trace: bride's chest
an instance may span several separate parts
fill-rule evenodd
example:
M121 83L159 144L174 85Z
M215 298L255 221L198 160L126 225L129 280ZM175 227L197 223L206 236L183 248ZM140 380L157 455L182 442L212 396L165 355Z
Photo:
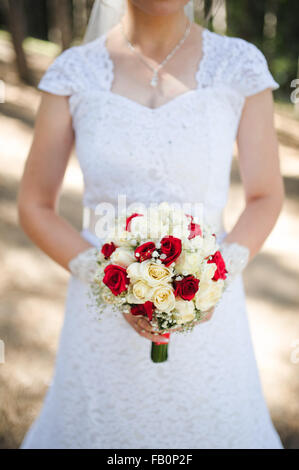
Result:
M208 89L192 90L181 95L158 108L151 109L120 95L105 91L81 93L72 97L70 103L76 139L77 154L82 165L89 164L95 161L103 163L108 161L110 165L126 166L135 165L137 159L152 163L156 158L174 162L181 158L185 165L192 162L204 162L214 154L230 152L236 135L241 109L243 104L238 95L221 88L215 89Z

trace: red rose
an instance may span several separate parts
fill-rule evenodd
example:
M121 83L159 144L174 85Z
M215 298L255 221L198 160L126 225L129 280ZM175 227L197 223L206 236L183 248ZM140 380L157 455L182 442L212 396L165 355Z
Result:
M131 231L131 220L136 217L143 216L143 214L133 213L135 214L133 214L126 219L126 231Z
M195 238L197 236L202 236L202 231L200 225L193 222L191 222L188 227L190 233L188 238L189 240Z
M220 279L224 280L226 279L226 275L228 271L226 270L226 266L220 251L217 251L208 261L208 263L215 263L217 266L217 268L214 275L213 280L216 281Z
M108 259L116 249L116 247L112 241L111 243L107 243L103 245L101 251L105 258Z
M126 272L126 269L120 266L116 265L109 265L104 270L105 274L103 279L103 283L110 289L112 293L116 296L120 294L126 290L129 283L129 279Z
M180 255L182 250L182 244L181 240L175 237L171 236L166 236L168 237L164 237L161 241L161 253L166 255L166 259L162 260L163 264L167 267L171 265Z
M187 218L189 218L191 222L190 223L188 227L188 229L190 233L188 238L189 240L194 238L197 236L202 236L202 231L200 225L193 222L194 221L194 217L192 215L186 214L185 214Z
M131 308L131 314L134 315L140 315L147 316L150 322L152 320L154 305L152 302L148 301L143 304L136 305L132 307Z
M185 300L189 301L193 299L195 295L199 288L199 280L194 277L195 276L190 275L180 280L182 281L175 281L174 284L175 292L174 290L174 295L180 297Z
M155 244L152 242L146 242L135 249L135 255L136 259L140 262L142 262L150 258L153 252L156 248Z

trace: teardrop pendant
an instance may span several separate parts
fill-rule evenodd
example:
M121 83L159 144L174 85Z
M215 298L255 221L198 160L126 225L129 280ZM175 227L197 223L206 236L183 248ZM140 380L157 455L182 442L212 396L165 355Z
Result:
M154 72L152 79L150 83L151 86L155 88L156 86L157 88L158 80L158 73L156 72Z

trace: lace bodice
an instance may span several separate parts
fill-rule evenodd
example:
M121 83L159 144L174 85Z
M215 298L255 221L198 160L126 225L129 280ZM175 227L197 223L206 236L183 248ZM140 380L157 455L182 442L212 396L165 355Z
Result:
M255 46L241 39L222 36L204 29L203 36L203 56L196 75L197 87L177 97L154 110L110 91L113 80L113 64L106 47L106 34L90 43L70 48L61 54L50 67L39 84L39 89L60 95L68 95L76 138L76 150L85 180L84 205L93 209L100 201L116 203L117 193L126 194L129 203L137 201L145 203L167 201L195 203L200 202L219 213L226 204L233 147L245 98L269 87L273 89L279 87L270 73L264 56Z

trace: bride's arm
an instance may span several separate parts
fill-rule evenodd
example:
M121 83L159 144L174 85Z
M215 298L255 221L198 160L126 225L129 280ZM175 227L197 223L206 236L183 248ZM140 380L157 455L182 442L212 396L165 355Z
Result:
M81 252L91 247L69 223L58 215L56 211L59 192L69 159L74 140L74 135L72 127L72 120L70 115L67 97L53 95L48 93L43 93L42 99L36 122L35 133L31 149L26 164L20 188L18 200L19 219L21 226L34 243L40 247L44 252L63 267L69 269L69 262Z
M231 232L227 236L225 242L231 243L235 242L248 248L250 253L250 258L254 257L258 252L274 226L282 207L284 196L283 182L280 171L278 145L274 124L274 110L272 94L269 89L247 98L244 108L238 132L237 141L238 147L240 171L245 193L245 208Z

